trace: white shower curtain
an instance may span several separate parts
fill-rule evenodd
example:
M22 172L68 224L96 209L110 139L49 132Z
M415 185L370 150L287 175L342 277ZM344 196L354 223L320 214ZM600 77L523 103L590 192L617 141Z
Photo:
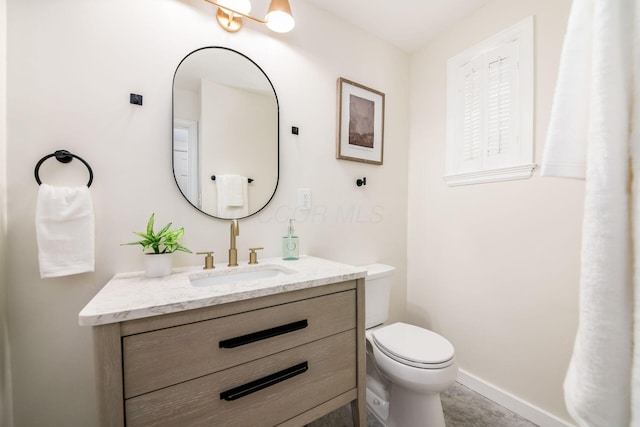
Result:
M640 165L639 26L640 0L574 0L564 43L559 74L542 166L542 175L581 178L586 179L581 261L579 324L572 357L564 385L566 404L571 415L580 427L640 427L640 181Z

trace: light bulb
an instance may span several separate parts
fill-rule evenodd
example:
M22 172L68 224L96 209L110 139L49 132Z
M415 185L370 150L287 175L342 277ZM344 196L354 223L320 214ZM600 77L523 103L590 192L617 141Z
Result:
M265 19L267 27L271 29L272 31L280 33L285 33L290 31L294 28L295 24L291 11L288 0L272 0Z
M275 11L269 13L266 17L266 24L268 28L275 32L281 33L285 33L290 31L294 28L295 24L293 17L285 12L279 11Z

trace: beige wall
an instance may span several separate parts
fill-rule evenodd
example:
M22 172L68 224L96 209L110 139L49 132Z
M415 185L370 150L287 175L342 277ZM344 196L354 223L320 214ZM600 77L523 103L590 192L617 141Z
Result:
M583 182L541 177L538 170L527 180L448 188L444 183L446 128L446 60L454 55L528 16L535 15L535 112L534 123L535 163L541 161L562 42L570 5L570 0L494 0L472 15L457 23L411 58L411 129L409 167L408 242L408 318L415 323L433 328L451 340L463 370L560 418L568 420L562 394L562 383L570 355L577 323L577 295Z
M398 266L400 283L405 281L408 125L409 56L301 2L291 2L297 22L296 31L280 37L249 21L238 34L226 34L215 22L215 8L200 0L114 0L106 2L79 0L56 1L8 0L8 157L9 281L8 288L10 329L12 340L15 427L61 426L84 427L96 425L90 330L78 326L77 314L114 273L142 269L140 248L118 246L134 238L132 231L141 229L153 210L158 222L187 227L184 244L194 250L215 250L218 262L226 261L230 223L201 215L182 198L171 172L171 83L176 66L186 54L202 46L219 45L233 48L252 58L269 76L277 92L281 116L281 171L279 188L271 205L255 217L242 221L238 242L240 259L248 258L248 247L265 246L263 257L279 256L288 216L295 215L302 252L354 264L385 262ZM32 174L37 160L61 147L78 154L92 165L95 177L91 188L96 214L96 272L71 277L41 280L38 273L34 220L37 187ZM335 159L336 81L340 75L387 94L385 165L375 166ZM39 171L43 181L63 185L83 185L87 174L76 161L64 166L51 159ZM311 188L314 208L309 212L295 212L298 187ZM397 318L404 314L406 297L404 284L394 290L392 315ZM177 254L177 265L200 265L201 256ZM128 104L131 91L144 95L143 107ZM354 180L367 176L367 187L357 187ZM291 125L300 127L300 136L290 135Z
M11 375L9 335L7 329L7 272L6 268L7 262L6 191L6 101L6 60L7 56L6 47L6 0L0 0L0 426L12 427Z

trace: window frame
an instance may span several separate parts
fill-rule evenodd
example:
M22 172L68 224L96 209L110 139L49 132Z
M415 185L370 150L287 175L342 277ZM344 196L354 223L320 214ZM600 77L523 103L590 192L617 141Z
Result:
M534 78L533 73L534 41L534 21L532 15L451 58L447 62L447 129L445 182L450 186L464 185L508 180L525 179L530 178L536 166L534 162L533 131ZM509 101L511 109L508 130L514 132L506 147L505 154L499 158L487 159L488 117L488 78L489 66L494 63L488 58L495 58L496 52L508 51L510 49L515 52L516 63L511 65ZM463 100L465 95L464 70L472 65L480 68L480 153L479 158L464 159L464 137L465 115Z

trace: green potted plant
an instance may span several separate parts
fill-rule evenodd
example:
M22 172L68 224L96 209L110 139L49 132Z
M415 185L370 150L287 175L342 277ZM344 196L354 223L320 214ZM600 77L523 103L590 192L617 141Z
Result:
M184 228L170 230L172 223L168 223L157 234L154 230L154 225L155 213L152 213L147 223L146 232L133 232L143 240L122 244L125 245L141 245L144 251L151 249L153 251L145 253L145 275L148 277L159 277L171 274L172 264L172 258L171 254L176 251L180 251L192 253L192 251L177 242L184 234Z

